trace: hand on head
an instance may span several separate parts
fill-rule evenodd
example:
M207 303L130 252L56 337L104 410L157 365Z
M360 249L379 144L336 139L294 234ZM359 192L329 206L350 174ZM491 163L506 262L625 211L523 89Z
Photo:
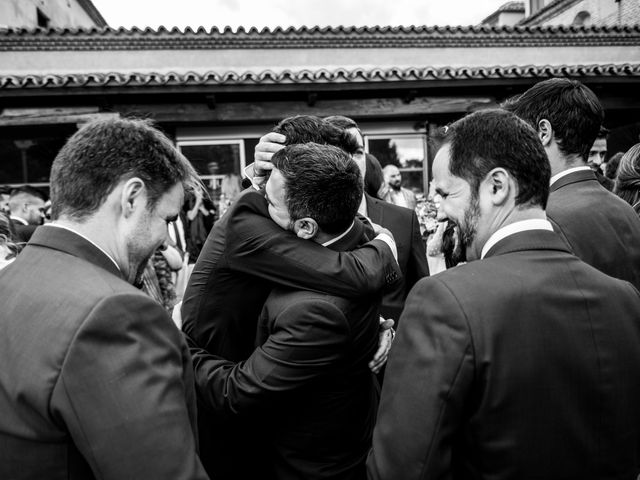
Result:
M284 148L286 139L285 135L273 132L269 132L261 138L255 148L254 157L254 170L256 176L262 176L266 175L268 171L272 169L271 159L274 153Z

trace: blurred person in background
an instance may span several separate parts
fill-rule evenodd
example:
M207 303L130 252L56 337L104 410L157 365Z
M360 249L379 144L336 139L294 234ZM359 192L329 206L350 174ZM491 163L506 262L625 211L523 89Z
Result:
M613 187L613 181L604 175L605 171L607 151L607 136L609 131L606 127L601 126L597 136L589 152L588 164L594 172L599 183L604 186L607 190L612 191Z
M8 215L10 214L10 209L9 205L10 193L11 189L8 187L0 186L0 211Z
M16 241L25 243L28 242L37 227L43 223L45 212L45 203L47 199L43 192L36 188L26 185L12 190L9 199L10 217L13 223L16 234Z
M13 227L9 218L4 212L0 211L0 269L3 268L14 260L19 250L13 241Z
M640 143L633 146L621 157L614 189L614 193L630 205L639 216L640 214Z
M398 167L394 165L387 165L383 168L383 172L385 184L385 191L382 199L395 205L411 209L415 209L417 201L416 200L416 195L409 189L402 187L402 176Z
M224 176L221 182L218 210L219 214L219 218L222 217L242 190L240 177L235 174L231 173Z
M605 176L611 180L615 182L621 158L624 154L624 152L617 152L616 154L612 155L610 159L606 162L605 167Z

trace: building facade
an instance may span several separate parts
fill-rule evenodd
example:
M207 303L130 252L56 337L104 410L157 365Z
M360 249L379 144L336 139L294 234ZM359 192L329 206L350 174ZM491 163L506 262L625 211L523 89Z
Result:
M240 174L244 166L252 161L257 140L282 118L295 114L331 115L340 114L354 118L362 128L368 149L384 164L393 163L401 167L407 185L417 191L427 191L430 169L440 127L474 110L495 106L539 81L556 75L582 80L598 94L606 110L606 127L623 130L619 145L614 142L612 149L621 148L632 140L640 118L640 25L607 27L530 26L318 28L193 30L84 28L0 29L0 184L47 184L51 161L66 138L84 122L104 116L138 116L154 119L174 140L214 189L226 173Z

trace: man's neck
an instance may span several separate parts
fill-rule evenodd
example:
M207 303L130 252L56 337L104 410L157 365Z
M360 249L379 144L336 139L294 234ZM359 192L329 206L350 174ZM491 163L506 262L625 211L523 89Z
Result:
M547 220L545 211L540 207L527 207L517 206L493 219L492 226L486 233L483 238L477 238L470 247L467 248L467 257L468 261L475 260L481 258L481 253L484 246L494 233L501 229L517 222L536 219Z
M119 264L117 260L119 257L116 243L110 242L114 235L113 226L110 222L106 221L102 222L100 218L91 217L85 221L80 222L66 217L57 219L50 224L54 226L59 226L74 231L92 243L102 251L122 270L122 265Z
M549 160L551 168L551 176L554 176L566 170L577 167L587 166L587 164L580 155L576 154L565 155L558 151L553 155L549 153Z

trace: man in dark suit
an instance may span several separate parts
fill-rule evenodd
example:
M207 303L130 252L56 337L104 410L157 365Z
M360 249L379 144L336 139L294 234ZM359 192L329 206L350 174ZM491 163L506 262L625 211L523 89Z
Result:
M396 344L391 353L368 465L369 479L477 478L506 479L571 479L635 478L639 472L640 440L640 293L629 283L606 275L573 256L544 215L551 168L534 129L511 113L500 110L484 110L457 121L449 128L444 145L434 159L434 180L445 216L458 224L469 262L418 282L407 299Z
M26 185L16 188L11 191L8 204L10 211L10 216L15 233L15 241L21 243L27 243L33 234L36 228L41 225L44 217L46 197L43 192L31 186Z
M209 355L197 348L192 349L199 393L219 415L247 416L254 422L253 433L261 438L269 466L260 478L295 479L365 479L364 464L370 443L378 397L376 379L367 365L377 346L379 293L353 299L278 286L268 297L260 319L257 347L247 360L237 363ZM353 222L362 197L363 186L360 171L349 155L339 148L308 143L288 146L273 156L274 167L266 185L269 214L275 223L303 239L333 250L352 249L365 240L363 224Z
M115 119L89 123L72 136L54 160L51 173L52 210L53 223L40 227L16 260L0 272L0 361L2 365L0 387L0 478L92 479L207 479L196 453L195 418L195 397L192 366L186 344L163 308L130 284L136 282L153 252L167 240L167 225L179 215L185 189L199 181L193 168L167 138L144 121Z
M547 215L557 231L576 256L607 274L630 282L640 289L640 219L629 205L600 185L594 173L587 164L588 155L600 128L604 114L601 105L594 93L580 82L562 78L555 78L538 83L518 97L508 102L504 107L526 121L537 131L551 164L551 187Z
M392 243L391 237L385 233L353 252L334 251L300 238L295 233L281 228L269 216L269 206L263 193L251 187L242 193L210 233L195 266L185 293L182 309L183 331L205 350L217 356L235 362L246 360L255 349L257 322L264 303L271 290L277 285L351 297L366 297L399 280L399 269L388 243ZM260 475L262 464L259 458L261 446L254 434L253 422L235 418L225 418L212 411L204 402L200 402L198 419L202 462L210 475L217 478L236 478ZM313 142L338 145L347 151L358 148L347 134L314 116L298 116L285 119L274 129L275 134L285 134L290 144ZM376 361L371 367L378 370L380 363ZM247 456L254 459L250 462L245 461Z

